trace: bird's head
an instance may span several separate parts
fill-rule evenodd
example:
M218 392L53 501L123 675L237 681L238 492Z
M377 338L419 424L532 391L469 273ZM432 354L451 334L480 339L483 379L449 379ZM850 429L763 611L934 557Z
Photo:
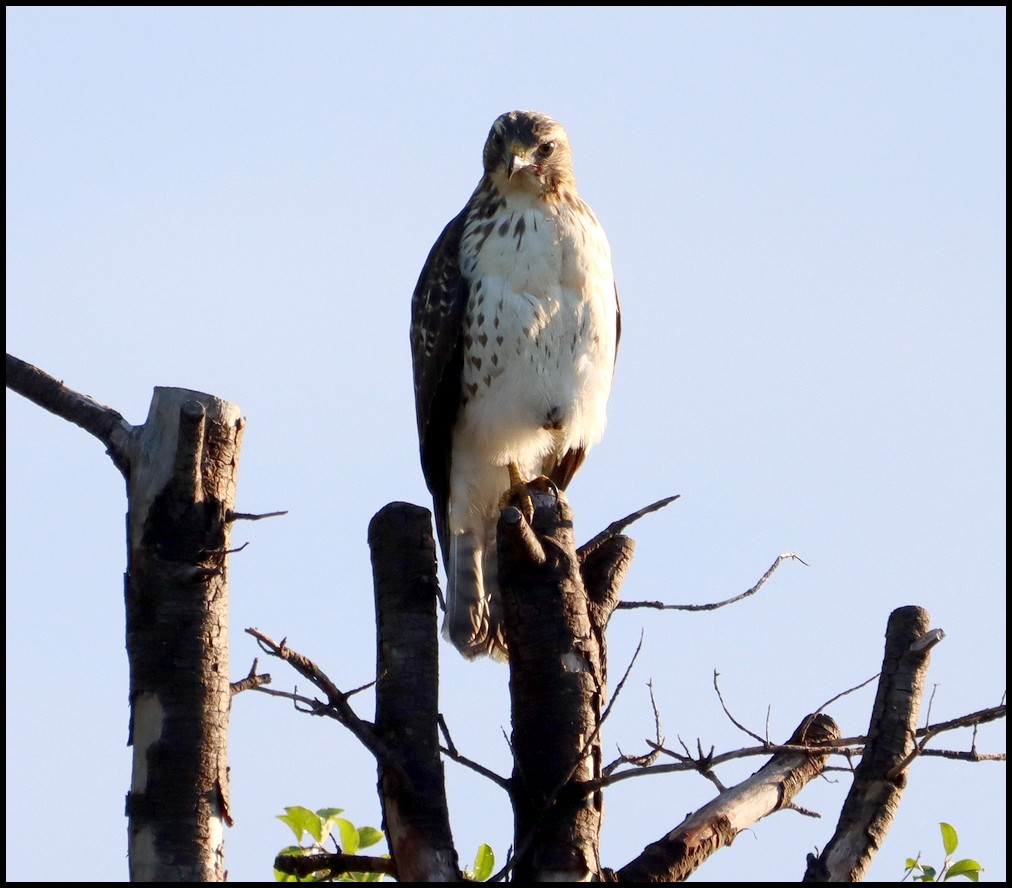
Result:
M485 173L504 191L515 190L531 191L546 195L556 194L562 189L573 190L575 185L570 144L566 132L558 122L544 114L530 111L512 111L499 116L492 126L484 147L483 160Z

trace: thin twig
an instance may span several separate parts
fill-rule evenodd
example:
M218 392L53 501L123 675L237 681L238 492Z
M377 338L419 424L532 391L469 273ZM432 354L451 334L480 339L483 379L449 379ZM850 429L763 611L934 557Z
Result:
M647 685L654 717L655 735L654 745L650 752L636 756L622 753L619 747L620 756L602 769L602 774L607 775L611 773L622 764L630 764L639 767L644 767L654 763L659 755L658 747L663 745L663 738L659 711L653 691L652 681L648 681Z
M511 784L509 778L505 778L488 768L463 755L447 746L440 745L439 750L451 760L479 774L494 783L506 792L510 792Z
M276 517L288 515L288 510L282 510L263 513L254 513L232 512L227 515L227 520L232 521L246 520L247 521L256 521Z
M972 762L978 762L993 761L1002 762L1006 761L1006 753L979 753L975 751L960 751L928 748L920 751L919 756L930 757L940 757L953 760Z
M450 759L476 772L485 777L508 792L510 788L510 781L480 764L460 754L452 740L448 727L442 714L437 714L437 725L444 739L445 745L438 748Z
M244 691L251 690L270 683L272 679L270 673L258 674L256 672L258 661L255 657L248 674L244 679L230 683L230 692L233 697Z
M779 555L763 575L751 588L740 594L722 601L705 604L669 604L659 601L623 601L618 603L615 609L624 609L647 608L662 610L674 610L692 612L698 612L714 610L740 601L757 593L778 568L786 560L795 560L809 567L807 562L795 553L787 552Z
M855 692L879 678L880 673L876 673L875 675L853 687L839 693L832 697L815 710L816 714L821 713L831 704L845 696Z
M757 741L768 745L768 741L763 737L748 729L733 717L724 702L719 686L718 681L719 673L714 669L713 678L713 685L723 710L731 722L743 732Z
M448 727L442 714L437 714L437 725L444 739L445 744L450 755L454 756L458 754L455 746L450 735Z
M244 630L256 639L264 651L287 662L316 687L324 693L327 699L327 705L320 704L315 714L327 714L339 721L383 764L399 773L403 770L393 755L377 735L372 724L360 718L348 703L348 694L342 692L317 664L304 655L288 647L286 638L278 643L255 627Z
M815 819L821 819L822 815L819 813L796 804L792 803L785 809L795 811L803 816Z
M596 535L577 550L577 556L581 563L604 543L608 540L620 534L630 525L645 515L661 509L680 498L680 494L661 499L655 502L611 523L607 528Z
M583 755L586 755L594 741L600 733L601 728L611 712L620 695L622 690L641 651L643 643L643 632L641 631L640 639L628 665L619 682L594 730L585 744Z
M747 747L718 754L711 753L702 759L710 767L715 767L737 759L759 756L766 756L783 752L798 752L808 754L826 754L846 757L849 761L862 754L866 738L862 735L828 741L815 745L778 744ZM656 765L620 771L591 782L587 788L596 790L633 777L689 771L693 770L701 773L700 760L693 757L680 739L685 754L663 747L657 747L661 753L676 760L673 764ZM971 727L1004 718L1006 714L1006 707L1002 705L972 713L918 730L918 736L934 736L948 731ZM1006 761L1005 753L979 753L973 750L923 749L921 755L947 758L953 760L973 762ZM827 771L844 769L826 768ZM750 733L757 741L761 739Z
M307 697L298 693L297 688L292 691L286 691L259 686L252 689L256 692L279 698L291 700L295 705L296 711L314 715L335 717L329 705L318 699Z

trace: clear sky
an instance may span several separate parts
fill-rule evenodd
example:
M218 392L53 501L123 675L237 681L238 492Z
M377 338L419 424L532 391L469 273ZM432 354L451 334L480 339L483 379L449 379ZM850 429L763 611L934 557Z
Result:
M259 651L241 629L254 625L316 659L342 688L364 685L374 677L373 613L366 531L371 514L393 499L429 504L417 459L407 330L411 291L431 243L478 183L482 142L494 117L517 107L549 112L569 129L580 190L608 229L623 303L623 337L607 435L569 489L581 540L649 501L677 492L682 500L633 527L639 545L624 597L700 604L748 589L780 552L795 550L811 565L786 564L759 596L710 614L619 612L610 632L611 676L621 675L642 633L645 648L605 730L606 754L641 751L654 728L646 683L652 681L667 741L727 750L749 742L722 713L711 686L715 668L729 709L752 729L783 741L807 712L878 672L887 617L896 606L922 604L948 636L932 654L933 721L1000 703L1005 689L1005 8L691 9L512 7L493 8L7 9L7 350L142 423L154 385L191 387L237 403L247 418L237 505L244 511L290 510L289 517L237 527L231 568L232 678L243 676ZM94 438L17 397L7 394L7 879L118 880L126 879L127 685L122 594L125 501L122 480ZM355 823L380 825L373 761L338 724L296 714L278 700L247 693L234 700L230 745L234 826L226 838L232 880L270 880L273 855L289 838L276 816L286 805L341 806ZM939 820L951 822L990 880L1005 880L1005 765L918 760L894 828L870 873L875 880L898 881L907 855L940 862ZM698 881L798 880L809 852L829 840L849 778L813 783L797 800L823 819L783 812L762 822L698 871ZM711 797L714 786L695 775L630 780L607 794L602 862L617 868ZM507 772L507 670L493 663L466 663L444 644L442 709L462 753ZM448 763L452 825L464 861L486 840L504 860L512 821L501 791ZM830 707L846 735L864 732L874 692L869 688ZM1004 723L978 732L981 751L1005 749ZM730 785L760 765L753 759L720 775ZM971 738L948 734L933 745L967 749ZM277 687L291 687L295 675L271 662Z

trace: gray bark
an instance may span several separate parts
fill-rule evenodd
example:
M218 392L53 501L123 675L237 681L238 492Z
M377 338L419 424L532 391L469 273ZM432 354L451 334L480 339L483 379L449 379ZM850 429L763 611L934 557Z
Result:
M917 606L897 608L890 616L887 627L884 659L865 748L854 775L854 780L843 807L835 834L819 856L810 855L804 881L852 882L862 880L873 857L880 847L894 819L907 779L907 769L914 751L916 724L930 657L930 645L921 644L929 629L929 612Z
M227 731L229 714L227 562L242 425L238 407L211 396L181 389L156 388L145 425L133 427L116 411L74 391L42 371L8 354L6 361L7 387L98 437L127 482L127 568L125 576L126 639L130 676L130 743L133 748L133 769L127 800L129 873L132 881L220 881L225 878L223 827L231 821L228 809Z
M435 547L429 510L406 503L392 503L380 510L369 524L369 542L372 555L377 618L376 734L390 755L377 758L384 827L398 879L405 882L456 881L459 877L459 868L451 834L437 730L438 710L438 641L436 603Z

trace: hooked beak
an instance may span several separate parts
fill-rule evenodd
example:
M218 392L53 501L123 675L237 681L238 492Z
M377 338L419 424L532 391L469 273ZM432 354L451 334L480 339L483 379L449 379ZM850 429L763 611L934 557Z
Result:
M514 143L509 148L507 155L506 169L507 179L511 179L514 175L530 165L531 163L523 146L518 143Z

